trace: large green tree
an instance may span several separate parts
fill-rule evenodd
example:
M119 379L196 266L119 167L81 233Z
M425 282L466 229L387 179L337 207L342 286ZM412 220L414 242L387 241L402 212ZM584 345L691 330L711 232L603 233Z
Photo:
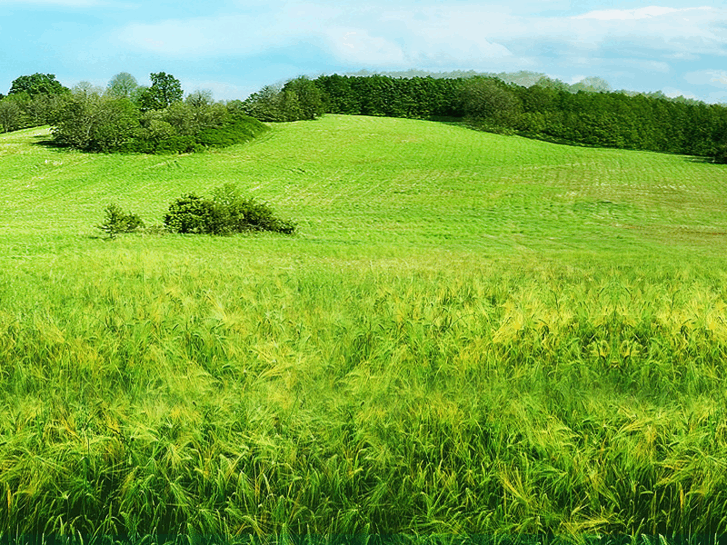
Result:
M150 74L152 85L141 93L139 99L139 105L144 110L162 110L177 102L181 101L183 97L183 92L180 81L173 76L162 72Z
M286 82L282 90L283 94L284 110L286 110L286 117L291 121L302 119L312 120L323 114L325 110L323 104L322 93L318 86L312 81L303 76Z
M476 77L464 81L460 93L462 104L462 109L466 117L483 122L490 125L500 127L512 127L516 122L522 108L521 104L514 92L502 82L493 78Z
M21 76L13 81L8 95L25 93L32 97L42 94L49 95L57 95L69 92L68 88L64 87L61 83L57 81L54 74L47 74L38 73L31 75L27 75Z

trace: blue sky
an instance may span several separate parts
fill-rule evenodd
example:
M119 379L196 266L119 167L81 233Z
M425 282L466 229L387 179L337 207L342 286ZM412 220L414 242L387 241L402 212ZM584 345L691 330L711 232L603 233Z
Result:
M466 0L375 0L368 2L341 0L293 1L271 0L174 0L0 0L0 92L7 93L15 77L38 72L52 73L67 87L84 80L103 87L117 72L130 72L144 85L150 72L165 71L180 79L185 90L210 89L219 100L242 98L264 86L301 75L315 76L321 73L421 69L436 71L471 70L490 72L532 70L573 83L586 76L602 76L615 89L657 91L727 104L727 5L694 4L683 0L622 1L514 0L493 2Z

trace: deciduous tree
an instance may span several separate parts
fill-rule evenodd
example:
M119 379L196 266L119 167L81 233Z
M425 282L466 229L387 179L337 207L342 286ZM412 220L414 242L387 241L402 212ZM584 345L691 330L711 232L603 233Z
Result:
M139 105L144 110L161 110L176 102L182 101L183 96L183 92L180 81L173 76L162 72L150 74L152 86L142 92L139 98Z
M118 73L108 82L106 93L113 98L125 98L132 99L135 97L135 93L139 87L138 83L135 77L129 73L125 72Z
M35 73L37 74L21 76L13 81L9 94L15 94L26 93L32 97L41 94L53 95L62 94L69 92L68 88L64 87L61 83L57 81L54 74L49 74Z
M0 101L0 127L4 133L20 129L25 125L25 117L23 109L18 102L11 97L7 97Z

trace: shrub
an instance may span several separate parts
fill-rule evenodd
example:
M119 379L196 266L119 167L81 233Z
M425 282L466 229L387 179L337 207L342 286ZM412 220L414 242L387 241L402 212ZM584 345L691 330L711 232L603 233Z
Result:
M163 222L169 231L180 233L193 233L221 235L251 231L268 231L289 234L294 232L296 226L293 222L275 217L269 206L241 196L233 184L228 184L215 190L212 199L200 197L194 194L189 194L178 199L170 205L169 210Z
M96 227L107 234L109 238L113 238L118 234L132 232L144 228L144 223L137 215L125 212L117 205L112 203L107 206L105 210L105 221Z
M164 223L168 230L178 233L219 234L219 225L218 212L213 201L201 197L194 194L188 194L178 199L170 205L168 212L165 217Z
M197 142L202 145L210 147L224 147L235 144L244 143L260 135L269 130L269 128L261 122L254 118L241 114L233 113L222 123L218 126L207 128L201 131L197 137Z
M214 190L212 199L221 214L225 226L230 232L259 231L267 231L291 234L296 230L294 223L275 217L272 210L267 204L255 202L252 198L242 198L234 184L227 184Z

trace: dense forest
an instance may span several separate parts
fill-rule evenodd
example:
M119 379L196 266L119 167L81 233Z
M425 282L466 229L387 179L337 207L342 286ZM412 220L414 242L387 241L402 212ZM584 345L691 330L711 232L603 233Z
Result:
M352 76L326 75L313 79L299 77L279 86L266 86L243 101L214 102L209 91L196 91L185 96L177 79L163 72L151 74L152 86L140 86L128 72L116 75L103 90L84 82L69 90L48 73L16 78L6 98L0 95L0 125L5 132L36 125L51 124L55 143L87 151L166 152L186 152L245 141L265 129L261 122L285 122L310 119L329 113L463 121L473 128L570 144L656 151L709 157L718 162L727 162L727 107L683 98L671 99L659 93L647 94L611 90L606 81L592 77L572 86L536 73L485 75L457 73L444 77L402 74L384 75L369 74Z
M659 93L649 95L604 89L603 80L592 78L596 85L580 84L573 86L543 76L530 86L507 83L498 77L476 76L445 78L378 75L350 76L330 75L311 80L300 78L289 82L280 88L269 86L248 98L242 107L245 112L264 121L288 121L312 118L323 112L331 113L430 119L464 119L474 128L571 144L657 151L711 157L720 162L727 162L727 107L681 98L671 99Z

